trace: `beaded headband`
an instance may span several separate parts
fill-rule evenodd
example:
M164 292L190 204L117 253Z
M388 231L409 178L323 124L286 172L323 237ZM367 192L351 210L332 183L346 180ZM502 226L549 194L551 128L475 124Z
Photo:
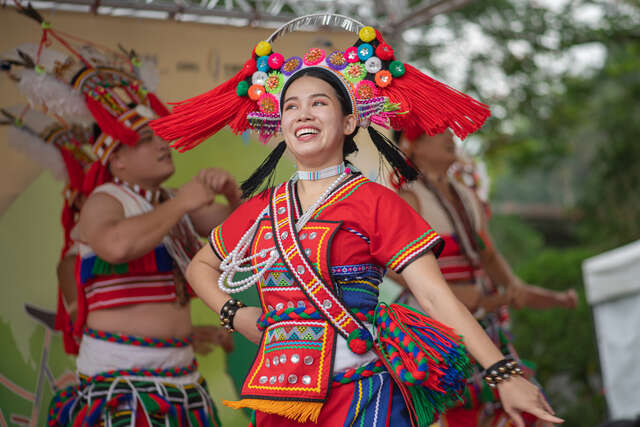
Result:
M315 67L327 70L339 78L352 101L352 112L358 120L359 125L365 127L372 123L404 131L409 134L437 134L450 127L461 139L480 128L490 113L487 106L429 77L410 65L396 59L393 49L377 30L348 17L332 14L318 14L297 18L282 26L267 39L256 44L250 58L236 76L208 92L176 104L170 116L155 120L150 124L156 133L167 140L174 140L173 146L181 151L190 150L228 124L236 134L251 129L256 130L261 140L266 142L279 130L282 90L288 80L306 69ZM346 30L358 34L358 40L345 50L326 51L319 48L311 48L302 55L288 58L273 50L272 45L277 38L310 25L322 25Z

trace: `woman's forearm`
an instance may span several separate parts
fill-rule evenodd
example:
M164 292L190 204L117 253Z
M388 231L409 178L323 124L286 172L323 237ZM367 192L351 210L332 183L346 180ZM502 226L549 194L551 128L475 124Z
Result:
M226 302L232 297L228 294L220 289L218 285L218 279L220 275L219 265L221 263L208 245L201 249L193 259L188 268L186 273L187 279L194 291L203 301L210 308L218 314ZM243 335L254 343L259 341L261 333L257 327L256 323L261 313L261 309L257 307L246 307L238 310L234 318L233 325L235 330Z
M479 324L466 308L453 294L441 275L434 256L430 254L417 259L405 269L402 274L417 300L426 313L436 320L453 328L457 333L463 337L465 346L480 365L487 367L503 358L502 354L486 334Z

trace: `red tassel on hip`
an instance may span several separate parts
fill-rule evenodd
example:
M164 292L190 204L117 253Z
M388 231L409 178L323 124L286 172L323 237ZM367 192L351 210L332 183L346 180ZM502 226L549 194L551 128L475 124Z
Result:
M479 129L490 115L488 106L428 76L409 64L405 64L405 74L401 77L393 79L390 85L382 89L382 94L388 97L391 103L401 103L401 112L406 110L407 114L399 114L391 119L391 126L396 129L403 129L407 138L411 140L424 133L431 135L439 134L450 128L456 135L462 139Z
M256 103L248 98L236 95L236 87L239 82L252 75L256 70L256 64L254 59L250 59L244 65L241 71L228 81L205 93L178 103L175 103L169 116L151 121L150 125L157 135L168 141L175 141L172 146L182 152L195 147L228 124L235 133L240 133L250 127L245 117L248 113L257 109Z

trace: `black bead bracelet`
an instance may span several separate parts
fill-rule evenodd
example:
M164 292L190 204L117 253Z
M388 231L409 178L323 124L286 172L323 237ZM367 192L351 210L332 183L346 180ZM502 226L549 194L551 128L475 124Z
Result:
M221 325L230 333L234 331L233 325L233 321L236 313L240 308L245 307L245 304L238 300L232 298L227 301L223 306L220 312L219 317Z
M494 388L498 385L514 376L522 375L523 372L518 363L512 357L507 357L492 365L483 372L484 379L490 387Z

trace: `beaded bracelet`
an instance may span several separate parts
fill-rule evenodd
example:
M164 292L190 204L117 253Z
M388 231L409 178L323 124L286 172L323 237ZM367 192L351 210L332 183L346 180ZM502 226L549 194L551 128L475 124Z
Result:
M494 388L503 381L507 380L513 376L523 375L523 372L518 363L510 357L501 360L492 365L483 372L484 379L491 388Z
M226 330L230 333L234 331L233 324L233 320L237 311L241 308L246 306L245 304L238 300L231 298L224 304L220 312L219 316L221 324Z

